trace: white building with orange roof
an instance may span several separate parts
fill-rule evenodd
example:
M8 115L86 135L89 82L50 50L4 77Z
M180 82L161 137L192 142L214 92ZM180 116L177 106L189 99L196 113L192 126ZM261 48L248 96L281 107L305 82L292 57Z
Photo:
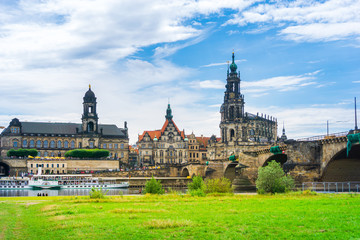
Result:
M185 134L185 131L180 131L173 120L172 111L169 103L166 113L166 120L163 126L160 130L145 131L139 136L137 146L138 144L140 165L144 166L172 164L180 164L188 162L188 140Z

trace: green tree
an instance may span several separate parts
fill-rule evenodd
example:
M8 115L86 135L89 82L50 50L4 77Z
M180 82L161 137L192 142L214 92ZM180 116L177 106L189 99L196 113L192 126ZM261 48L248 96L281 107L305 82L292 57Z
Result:
M205 192L205 184L202 177L200 176L196 176L192 178L192 182L188 184L188 188L190 195L195 196L202 196L202 197L206 195Z
M164 189L162 187L161 182L157 180L153 177L150 179L151 180L146 182L145 189L144 193L157 194L164 194Z
M285 174L280 164L274 160L273 159L267 166L259 168L258 173L258 177L256 181L256 187L259 193L281 193L289 191L294 188L294 181L292 177Z

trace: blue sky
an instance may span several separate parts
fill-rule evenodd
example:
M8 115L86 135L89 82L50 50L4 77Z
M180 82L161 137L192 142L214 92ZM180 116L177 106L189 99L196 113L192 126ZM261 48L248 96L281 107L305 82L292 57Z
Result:
M0 126L6 126L14 116L24 121L80 122L82 110L82 98L90 83L98 99L98 112L101 123L114 123L122 127L124 120L128 122L131 143L135 143L139 134L146 130L160 129L165 119L165 112L169 97L176 125L188 133L219 136L220 106L222 102L227 68L226 61L230 60L233 49L241 74L241 91L245 96L245 112L270 114L278 119L280 136L283 121L289 138L307 137L326 133L326 121L330 121L330 132L346 131L354 127L353 97L359 97L360 83L360 1L349 0L341 1L253 1L249 0L199 1L182 0L172 1L120 1L116 0L42 1L0 1Z

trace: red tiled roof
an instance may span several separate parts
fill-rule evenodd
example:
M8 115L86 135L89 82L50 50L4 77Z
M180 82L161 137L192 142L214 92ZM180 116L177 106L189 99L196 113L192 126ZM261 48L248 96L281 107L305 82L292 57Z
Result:
M210 137L205 137L201 136L203 137L196 137L196 140L201 144L205 146L203 147L207 147L208 143L208 142L210 139Z
M145 131L144 131L142 135L139 135L138 141L140 142L142 140L146 133L148 133L151 139L153 140L155 136L159 139L163 134L165 130L169 123L169 122L170 121L166 120L161 130ZM181 136L184 140L185 136L184 131L180 131L176 125L174 121L172 121L174 125L176 130Z

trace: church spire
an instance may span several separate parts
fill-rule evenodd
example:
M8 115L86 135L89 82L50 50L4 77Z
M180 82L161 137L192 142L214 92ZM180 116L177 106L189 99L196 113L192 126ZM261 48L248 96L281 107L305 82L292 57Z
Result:
M283 125L282 136L280 137L280 141L286 141L287 139L287 137L285 133L284 121L283 120Z

